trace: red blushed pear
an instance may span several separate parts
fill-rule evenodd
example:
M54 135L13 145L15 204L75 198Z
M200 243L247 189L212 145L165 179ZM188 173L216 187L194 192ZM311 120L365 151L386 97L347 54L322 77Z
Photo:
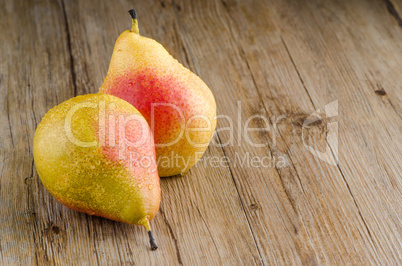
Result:
M216 126L216 104L213 94L204 82L196 75L186 68L170 55L162 45L152 39L144 37L139 34L138 24L134 10L129 10L132 17L132 29L123 32L117 39L107 75L100 89L100 93L111 94L125 100L138 109L148 122L153 131L155 143L159 175L163 177L186 173L199 160L209 144Z
M157 248L151 232L150 221L155 216L159 209L161 193L158 173L156 167L156 162L153 139L150 129L145 119L132 105L121 99L112 95L94 94L75 97L62 103L48 111L36 129L33 146L35 165L42 182L51 195L64 205L74 210L126 223L142 225L147 229L152 250Z

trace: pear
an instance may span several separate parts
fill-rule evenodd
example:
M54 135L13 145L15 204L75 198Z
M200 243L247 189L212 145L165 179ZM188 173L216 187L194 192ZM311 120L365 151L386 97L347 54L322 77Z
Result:
M141 114L131 105L125 101L112 95L96 94L90 94L73 98L62 103L48 111L36 129L33 144L35 165L41 181L48 191L62 204L74 210L81 212L131 224L143 225L147 229L152 249L157 249L150 227L150 222L158 211L160 203L160 186L156 163L153 139L149 126Z
M107 74L103 84L100 89L101 93L110 94L126 100L138 109L148 122L154 135L159 176L163 177L186 173L199 160L211 141L216 125L216 105L214 97L207 85L196 75L181 64L169 54L163 46L154 40L140 35L135 10L129 10L132 17L132 29L123 32L118 38L116 42Z

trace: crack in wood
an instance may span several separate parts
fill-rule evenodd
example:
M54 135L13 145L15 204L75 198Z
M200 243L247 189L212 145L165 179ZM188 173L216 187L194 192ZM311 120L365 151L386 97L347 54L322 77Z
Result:
M29 87L31 94L31 99L32 99L31 103L31 107L34 120L35 125L34 123L35 130L38 125L36 114L36 112L34 106L35 97L33 93L32 92L31 86L29 86Z
M373 243L375 243L369 228L362 214L359 206L353 194L349 185L343 172L338 163L337 165L343 179L350 194L357 209L359 215L368 233L369 237ZM329 146L332 153L333 155L334 153L331 146L329 144Z
M179 264L182 265L184 265L183 264L179 248L178 244L178 240L174 233L173 234L173 230L169 222L168 221L164 212L161 207L159 210L159 211L161 214L163 220L168 228L170 234L173 239L175 246L177 259Z
M190 68L198 75L199 75L194 65L194 60L189 50L189 46L187 42L185 34L183 33L184 31L180 22L179 15L177 14L177 10L179 10L180 11L175 4L175 2L176 1L172 0L172 5L175 6L176 6L176 9L173 8L173 13L179 27L180 32L181 34L179 35L183 38L180 38L181 44L182 47L184 52L185 58L189 67ZM178 33L175 31L177 35L178 37Z
M310 94L300 73L293 59L287 46L285 41L284 40L282 36L280 36L282 42L289 58L297 74L299 79L300 79L302 85L314 108L315 110L316 108Z
M261 252L257 243L257 239L256 238L253 230L246 210L245 205L242 198L237 184L231 167L228 161L227 163L227 167L229 170L231 176L237 193L238 193L240 204L245 216L246 220L248 224L249 231L250 231L253 238L254 243L256 247L257 251L259 255L260 260L263 265L265 265ZM223 148L221 144L223 154L225 158L228 158L225 151L224 146ZM217 137L218 137L219 143L223 144L222 143L221 139L218 133L216 133Z
M9 100L9 91L10 85L8 84L7 92L6 96L7 100L7 105L6 110L8 122L10 137L12 146L14 149L14 143L12 131L11 119L10 119Z
M35 210L34 195L32 191L32 186L30 182L29 181L33 179L34 173L34 158L32 158L31 163L30 173L29 176L24 179L24 182L26 186L27 200L27 212L26 210L27 215L28 223L31 223L33 226L32 234L33 240L36 245L35 246L35 254L36 264L39 265L38 262L39 262L38 251L37 247L39 247L40 243L37 238L35 234L39 231L38 230L37 218ZM31 146L30 139L27 131L28 150L28 154L30 155L32 154L31 150Z
M77 88L77 84L76 75L74 67L74 58L72 52L72 44L71 40L70 31L68 20L67 18L65 5L64 0L61 1L63 14L65 27L66 32L67 44L69 54L70 62L70 71L72 76L73 90L74 96L77 96L78 91Z
M221 258L219 254L219 250L212 235L210 230L209 229L208 225L205 220L198 206L195 205L198 212L205 226L212 241L219 256L218 256L221 264L222 262Z
M388 11L395 19L400 27L402 27L402 19L399 14L395 8L393 3L389 0L383 0L386 6Z

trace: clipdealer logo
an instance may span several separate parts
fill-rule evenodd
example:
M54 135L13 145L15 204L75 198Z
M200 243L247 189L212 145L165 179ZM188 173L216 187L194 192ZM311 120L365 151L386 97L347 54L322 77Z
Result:
M197 115L186 120L182 110L173 104L152 104L150 125L138 114L125 115L113 112L115 108L114 102L107 105L104 101L79 103L71 107L65 118L64 128L67 139L76 146L85 147L116 147L120 160L129 159L135 162L139 162L143 166L148 164L151 159L142 158L135 152L135 148L140 146L151 139L151 134L143 134L148 131L143 129L150 126L152 132L154 125L154 113L157 108L173 108L178 114L181 126L179 134L169 143L155 143L155 147L164 147L175 144L183 138L194 147L207 147L208 145L221 148L237 146L252 147L256 149L271 147L277 148L277 138L301 138L303 147L315 157L333 166L338 165L338 122L327 122L328 118L338 117L338 99L324 106L325 120L321 117L322 111L318 109L304 119L301 126L301 135L295 134L294 130L287 132L288 136L279 133L279 126L282 122L291 120L292 116L285 114L269 118L261 114L252 116L245 120L242 116L242 103L238 100L235 118L228 115L216 115L212 120L218 120L229 126L222 126L216 129L210 143L197 143L192 140L189 132L194 131L202 132L212 127L212 122L208 117ZM157 164L176 164L186 166L193 159L197 161L201 158L200 165L207 164L212 167L226 167L230 164L236 167L275 167L280 168L290 166L286 153L272 153L256 155L249 151L240 153L235 151L232 158L201 155L204 153L196 153L194 158L186 158L174 153L157 158ZM75 136L72 129L73 117L76 112L83 108L89 108L98 114L98 133L97 138L91 141L83 141ZM325 141L325 151L321 151L309 143L305 132L318 121L325 123L326 134ZM142 132L136 141L129 140L126 133L128 125L133 123ZM263 132L271 136L263 143L255 143L252 139L253 132ZM204 128L191 128L191 123L194 119L206 122ZM253 121L258 122L259 127L252 127ZM226 137L222 138L221 134Z

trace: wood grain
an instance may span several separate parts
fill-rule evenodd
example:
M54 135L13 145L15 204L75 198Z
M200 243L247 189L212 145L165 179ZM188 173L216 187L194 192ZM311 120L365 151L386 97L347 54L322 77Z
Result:
M0 5L3 14L0 23L0 147L0 264L137 264L234 265L308 264L397 265L402 263L401 194L402 190L401 121L402 48L401 3L393 0L373 1L326 1L222 0L98 1L58 0L4 1ZM131 23L127 10L134 8L138 11L141 34L157 40L178 60L197 74L209 85L215 96L218 108L218 129L214 139L203 158L186 176L161 179L162 199L160 212L152 222L155 235L160 248L155 252L148 250L147 236L143 228L77 213L59 204L44 188L36 172L32 154L32 140L38 122L50 108L76 95L97 92L105 77L115 40L122 31L129 28ZM322 152L329 143L330 158L338 153L339 164L332 165L317 158L306 148L306 144ZM266 158L267 166L241 165L240 160L247 158ZM325 106L336 101L338 110L336 117L326 117ZM338 145L326 141L334 129L328 125L337 122ZM305 126L314 111L319 109L322 119ZM268 127L269 131L244 131L245 123L252 127ZM220 166L210 162L212 158L226 158ZM234 130L226 129L231 122Z

